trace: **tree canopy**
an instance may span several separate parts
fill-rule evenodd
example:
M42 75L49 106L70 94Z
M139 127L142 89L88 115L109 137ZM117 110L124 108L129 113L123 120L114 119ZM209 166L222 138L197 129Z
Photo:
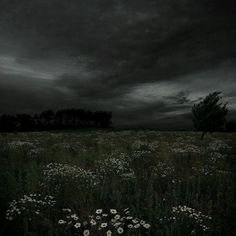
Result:
M195 129L198 131L202 131L203 133L201 138L203 138L206 133L209 132L220 131L223 129L226 122L226 116L228 112L227 105L227 103L222 103L221 101L222 97L220 96L222 92L213 92L208 95L201 101L193 106L192 111L192 118L194 125Z
M27 114L23 114L11 115L3 114L0 118L0 132L30 131L56 130L76 129L85 128L107 128L111 127L112 123L112 112L98 111L93 112L81 109L65 109L59 110L56 113L51 110L45 111L39 114L31 115Z

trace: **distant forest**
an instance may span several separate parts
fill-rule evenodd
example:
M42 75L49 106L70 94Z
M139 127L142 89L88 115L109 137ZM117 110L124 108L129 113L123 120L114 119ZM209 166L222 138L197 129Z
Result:
M25 114L10 115L4 114L0 116L0 132L5 132L28 131L35 131L58 130L76 129L87 128L107 128L111 127L112 123L112 112L98 111L93 112L81 109L62 109L64 110L59 110L55 112L51 110L48 110L41 113L33 115Z

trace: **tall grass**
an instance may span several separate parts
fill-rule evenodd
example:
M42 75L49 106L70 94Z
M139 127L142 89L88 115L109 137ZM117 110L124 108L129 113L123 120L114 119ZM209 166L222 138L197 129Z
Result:
M1 160L0 171L0 235L83 235L87 226L91 235L119 235L119 233L126 235L234 235L236 231L235 227L236 191L235 165L236 135L232 134L217 134L207 136L201 143L199 133L183 132L129 131L109 132L93 131L89 132L61 133L46 132L34 133L5 134L0 136L0 156ZM108 226L101 228L101 222L97 220L96 227L89 224L92 216L96 217L96 208L109 213L111 209L116 209L120 215L124 215L125 222L117 220L117 226L110 222L112 216L106 216ZM80 218L70 220L62 213L65 208ZM127 207L135 222L127 220L124 211ZM44 205L40 205L48 196L52 197L55 204L50 204L45 200ZM140 220L151 226L146 228L138 224ZM77 228L76 221L89 223ZM118 232L119 222L124 232ZM130 225L137 227L132 229Z

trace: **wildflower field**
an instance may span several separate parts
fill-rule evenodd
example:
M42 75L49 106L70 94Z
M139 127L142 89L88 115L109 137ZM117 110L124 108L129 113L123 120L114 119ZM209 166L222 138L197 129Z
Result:
M100 236L125 235L171 235L175 236L200 235L236 235L236 171L236 134L218 133L206 136L202 142L200 138L201 134L196 132L162 132L146 130L127 130L124 131L41 132L6 134L0 134L0 235L50 236L77 235L87 236L92 235Z

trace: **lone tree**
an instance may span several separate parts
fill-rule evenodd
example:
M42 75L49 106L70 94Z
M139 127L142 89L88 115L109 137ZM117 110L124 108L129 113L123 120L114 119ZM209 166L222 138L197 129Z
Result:
M192 109L192 113L193 117L192 118L194 125L195 129L198 131L202 131L201 140L203 139L204 135L208 132L221 131L223 128L226 122L226 116L228 112L227 105L227 103L223 104L219 101L223 98L220 96L221 92L213 92L208 95L201 101L197 104L194 104L193 108Z

